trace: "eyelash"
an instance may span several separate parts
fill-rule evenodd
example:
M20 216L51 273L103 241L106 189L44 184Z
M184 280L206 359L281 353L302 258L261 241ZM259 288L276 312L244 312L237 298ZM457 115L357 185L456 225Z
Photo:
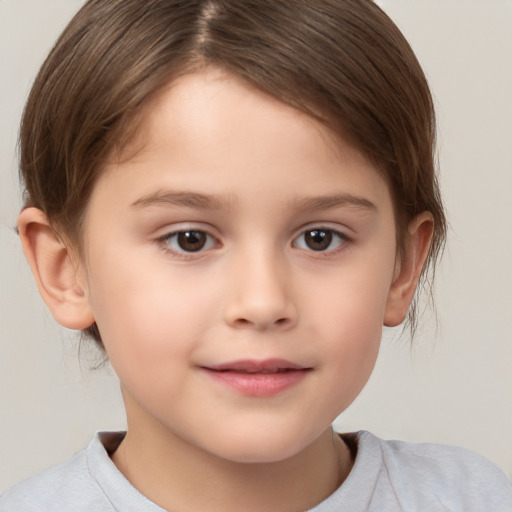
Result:
M324 255L336 253L343 248L344 245L352 240L343 233L331 228L320 226L315 226L304 230L303 230L299 236L295 238L292 244L293 246L303 250L312 252L316 254L320 254ZM307 237L309 235L313 238L320 236L327 236L327 241L328 243L326 247L315 249L311 247L300 247L297 242L303 237ZM337 245L332 248L328 249L333 243ZM307 241L305 241L304 245L307 245Z
M184 230L179 230L166 234L156 240L162 246L165 251L173 254L174 255L186 259L198 255L204 251L213 248L218 242L214 237L203 230L199 229L182 229ZM179 236L187 237L188 236L192 239L192 235L197 235L205 237L204 244L199 246L196 250L186 250L179 246ZM176 246L173 247L175 241Z
M163 248L167 252L172 254L177 257L185 259L189 259L199 255L205 251L215 248L219 243L217 239L204 230L198 229L184 229L168 233L163 236L158 238L157 241ZM334 254L341 250L351 239L341 232L334 229L320 226L316 226L303 230L292 242L292 247L320 255ZM308 245L308 240L301 243L298 241L303 237L318 237L327 236L327 246L315 249ZM180 246L180 237L190 237L190 242L194 244L194 239L199 239L197 243L198 246L196 250L187 250ZM333 248L328 248L334 243L336 246Z

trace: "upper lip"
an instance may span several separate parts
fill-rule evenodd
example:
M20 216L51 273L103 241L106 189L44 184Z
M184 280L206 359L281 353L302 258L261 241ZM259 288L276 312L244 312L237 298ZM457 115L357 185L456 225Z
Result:
M202 366L206 369L216 371L227 371L251 373L275 373L280 371L299 370L306 370L310 368L282 359L268 359L264 360L239 360L213 365Z

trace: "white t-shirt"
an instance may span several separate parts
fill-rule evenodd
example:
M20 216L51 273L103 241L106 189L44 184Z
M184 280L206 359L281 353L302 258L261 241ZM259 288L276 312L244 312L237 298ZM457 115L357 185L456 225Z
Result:
M434 444L415 444L397 441L384 441L367 432L343 435L348 444L358 448L353 469L343 484L329 497L309 512L512 512L512 483L504 473L484 458L465 449ZM0 512L165 512L136 490L118 470L109 457L123 438L124 433L98 433L86 449L67 462L45 471L11 488L0 497ZM288 510L283 506L283 512L298 512Z

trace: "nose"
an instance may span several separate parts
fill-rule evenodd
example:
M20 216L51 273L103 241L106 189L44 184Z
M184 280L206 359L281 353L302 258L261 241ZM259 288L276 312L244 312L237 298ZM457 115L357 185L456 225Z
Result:
M297 322L298 313L293 294L290 272L285 263L273 254L263 254L257 255L253 254L249 257L241 258L237 264L233 265L230 274L228 301L225 307L225 320L231 327L252 329L260 331L273 330L286 330L292 328Z

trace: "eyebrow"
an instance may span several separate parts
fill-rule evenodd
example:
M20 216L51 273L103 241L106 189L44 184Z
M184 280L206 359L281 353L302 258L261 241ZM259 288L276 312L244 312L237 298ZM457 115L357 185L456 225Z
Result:
M153 206L181 206L198 209L202 209L219 210L227 207L229 202L226 200L216 196L192 192L158 191L142 197L133 202L131 206L137 208L143 208Z
M181 206L198 209L209 210L216 210L227 209L231 203L226 199L213 195L209 195L193 192L163 191L161 190L142 197L133 202L131 206L135 208L142 208L154 206L161 206L165 207L174 206ZM341 207L351 207L362 210L372 212L377 212L377 208L375 204L366 198L344 193L337 194L317 196L301 199L294 206L297 210L316 211L326 210Z
M371 212L377 212L377 206L369 200L363 197L356 196L349 194L342 193L340 194L336 194L324 196L317 196L303 199L298 202L297 207L300 210L318 211L331 209L339 207L353 207L357 209L364 210Z

